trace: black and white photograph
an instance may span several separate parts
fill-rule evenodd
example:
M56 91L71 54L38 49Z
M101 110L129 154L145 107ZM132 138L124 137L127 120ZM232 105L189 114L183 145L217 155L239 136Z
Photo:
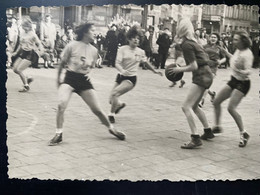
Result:
M6 53L7 59L5 68L7 73L6 90L7 96L6 106L8 118L6 122L8 157L8 177L20 179L59 180L101 181L106 180L114 181L127 180L134 182L143 180L154 181L170 180L171 182L209 180L231 181L260 179L260 163L259 76L260 59L259 54L260 45L259 32L259 6L239 4L235 5L228 5L224 4L146 4L142 5L126 4L51 6L10 7L6 9Z

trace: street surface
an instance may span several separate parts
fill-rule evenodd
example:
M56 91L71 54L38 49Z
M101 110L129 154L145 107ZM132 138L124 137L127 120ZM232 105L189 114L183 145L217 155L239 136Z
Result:
M116 117L115 127L127 134L126 141L120 141L110 134L88 107L77 94L73 94L65 114L65 119L63 137L63 143L52 147L48 146L48 142L55 134L57 104L58 103L56 81L57 69L29 69L25 72L34 77L34 81L31 85L31 90L27 93L19 93L18 91L22 85L20 78L9 69L8 78L6 85L8 94L7 101L8 118L7 125L8 136L7 141L8 150L9 178L16 178L27 179L34 178L43 179L102 180L106 179L115 180L127 179L132 181L143 180L160 180L167 179L171 181L219 180L254 179L260 179L260 133L259 128L260 124L259 115L259 69L253 69L251 77L251 89L237 109L243 118L245 128L251 136L246 148L238 148L239 138L239 130L227 110L228 99L222 106L222 120L224 132L210 141L203 141L202 148L191 150L184 150L180 148L183 143L190 140L190 131L181 107L191 84L191 73L185 73L184 78L186 82L183 88L179 89L179 83L173 88L169 87L170 83L166 78L154 74L150 71L140 69L136 87L120 99L128 104ZM101 69L94 69L90 75L102 108L108 114L110 107L108 101L110 90L112 89L117 72L114 68L105 67ZM219 69L211 89L218 92L230 78L230 69ZM213 108L208 95L204 106L204 110L208 118L210 125L213 125ZM196 124L201 133L203 132L202 126L196 117Z

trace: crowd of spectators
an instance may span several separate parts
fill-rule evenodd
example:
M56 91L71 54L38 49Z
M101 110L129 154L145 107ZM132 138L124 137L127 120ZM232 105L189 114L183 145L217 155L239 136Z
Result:
M51 20L51 15L47 14L44 19L40 24L40 30L38 34L44 48L45 52L40 58L42 58L44 68L55 68L54 64L59 62L60 55L65 45L76 38L72 27L66 25L65 31L61 36L55 25ZM144 50L147 57L154 66L158 69L165 69L165 62L168 56L170 46L171 47L175 47L176 43L174 40L174 34L167 28L160 30L154 26L149 26L147 30L140 28L141 38L139 47ZM108 29L105 36L99 32L95 37L93 44L99 50L99 60L96 67L102 68L101 64L113 67L115 67L115 61L118 48L128 43L126 35L131 26L127 24L119 26L113 23ZM20 26L21 21L14 17L8 25L7 46L7 68L11 67L14 60L12 54L15 50L19 41L19 36L22 29ZM223 32L220 36L219 46L227 50L232 54L235 50L232 43L232 34ZM195 37L200 45L204 46L208 44L210 35L207 34L205 28L195 29ZM252 51L254 55L254 63L253 68L258 68L260 63L259 52L259 36L253 37ZM34 63L32 63L32 68L40 68L39 56L35 55L34 58ZM225 68L229 67L229 60L227 59L225 63L220 66ZM140 65L143 69L147 68L142 64L141 64Z

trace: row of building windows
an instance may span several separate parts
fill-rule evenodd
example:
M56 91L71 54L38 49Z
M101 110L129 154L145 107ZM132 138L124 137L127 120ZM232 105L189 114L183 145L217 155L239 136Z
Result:
M253 10L252 7L247 7L249 6L244 7L232 6L227 6L225 14L225 17L229 18L238 19L254 21L258 21L258 12L257 10Z
M235 5L231 6L219 5L204 5L203 8L203 14L208 15L219 16L223 16L228 18L244 20L257 21L258 21L258 17L259 17L257 8L253 6L243 5ZM224 12L225 9L225 14Z
M225 25L224 30L224 32L228 32L229 31L230 32L243 29L247 31L251 30L250 29L249 27L237 26L231 26Z

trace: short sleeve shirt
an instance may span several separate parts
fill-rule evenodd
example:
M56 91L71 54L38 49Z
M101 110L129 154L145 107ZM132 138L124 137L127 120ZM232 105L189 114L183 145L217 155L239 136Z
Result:
M67 64L67 70L79 73L86 74L90 71L90 68L94 66L98 57L98 52L96 48L93 45L84 43L85 42L77 41L73 41L66 45L66 46L62 52L61 55L61 60Z
M249 48L244 50L239 50L237 49L233 55L230 60L230 65L232 69L237 68L235 69L242 70L246 70L251 68L253 64L254 57L252 52ZM233 70L232 72L232 76L239 80L247 80L249 79L248 75L240 75L243 73L240 73L240 74Z
M208 56L205 52L202 46L197 43L197 42L190 40L185 40L181 45L183 51L183 55L186 63L188 65L193 62L196 61L199 67L202 66L204 66L208 64L208 60L209 60Z
M140 62L146 62L147 60L144 50L141 49L137 47L133 49L128 45L127 45L120 47L118 50L116 60L116 64L120 65L124 70L127 70L128 74L122 76L136 76Z

